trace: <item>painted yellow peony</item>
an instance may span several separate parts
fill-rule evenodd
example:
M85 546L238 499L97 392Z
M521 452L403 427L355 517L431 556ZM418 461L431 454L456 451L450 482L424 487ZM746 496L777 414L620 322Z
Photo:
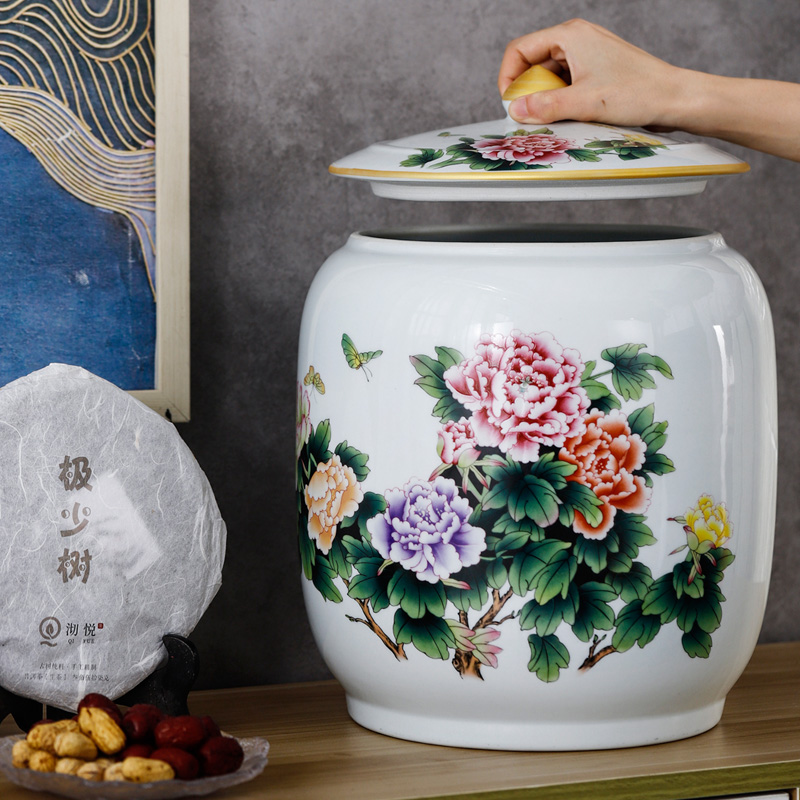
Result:
M316 470L305 489L305 500L308 511L308 536L315 540L320 551L324 554L329 553L339 523L345 518L354 514L363 498L363 494L354 472L349 466L343 465L338 455L333 455L330 460L318 465Z
M728 514L725 505L721 503L715 504L710 496L704 495L699 498L697 506L687 511L685 516L687 525L692 531L700 542L708 541L712 543L715 548L721 547L732 535L732 524L728 519Z

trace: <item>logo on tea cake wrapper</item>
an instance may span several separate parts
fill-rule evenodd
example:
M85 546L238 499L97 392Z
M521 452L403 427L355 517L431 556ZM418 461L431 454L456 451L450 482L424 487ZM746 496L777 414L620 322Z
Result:
M39 625L39 632L42 639L39 644L55 647L58 645L52 641L59 637L61 630L61 624L58 618L51 616L42 619Z

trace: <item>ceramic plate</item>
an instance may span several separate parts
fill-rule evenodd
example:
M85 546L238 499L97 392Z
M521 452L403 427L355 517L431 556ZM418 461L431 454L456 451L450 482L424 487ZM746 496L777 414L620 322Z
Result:
M13 783L35 791L47 791L60 796L82 800L114 800L128 798L155 800L205 795L235 785L251 780L263 771L267 763L269 744L266 739L258 737L237 739L244 750L244 761L239 770L230 774L188 781L174 780L149 783L97 782L88 781L74 776L51 773L42 773L12 766L12 748L15 742L24 739L23 735L12 735L0 739L0 770Z

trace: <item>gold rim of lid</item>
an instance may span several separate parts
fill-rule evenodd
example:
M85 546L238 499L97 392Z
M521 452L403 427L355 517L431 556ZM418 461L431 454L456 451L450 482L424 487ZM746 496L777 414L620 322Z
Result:
M569 85L553 72L538 64L529 68L514 80L502 95L502 101L510 101L520 97L544 91L562 88Z

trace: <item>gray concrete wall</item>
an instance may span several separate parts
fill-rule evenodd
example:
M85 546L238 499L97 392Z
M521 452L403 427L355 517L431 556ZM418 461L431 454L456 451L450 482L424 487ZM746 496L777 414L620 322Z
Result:
M230 531L223 587L194 634L203 659L201 687L311 680L328 676L310 635L302 603L295 533L293 482L296 342L305 293L316 270L352 231L373 226L439 222L531 221L648 222L700 225L717 230L757 268L773 306L779 365L780 460L778 516L773 576L762 641L800 639L800 611L796 575L800 567L800 445L800 413L795 399L800 391L799 164L725 145L726 149L750 161L751 173L711 183L705 193L692 198L559 204L429 204L375 199L366 185L328 175L329 162L375 141L449 125L500 117L495 74L508 39L577 15L591 19L671 62L724 74L800 81L800 4L793 0L559 0L191 0L192 403L193 420L179 429L208 475Z

